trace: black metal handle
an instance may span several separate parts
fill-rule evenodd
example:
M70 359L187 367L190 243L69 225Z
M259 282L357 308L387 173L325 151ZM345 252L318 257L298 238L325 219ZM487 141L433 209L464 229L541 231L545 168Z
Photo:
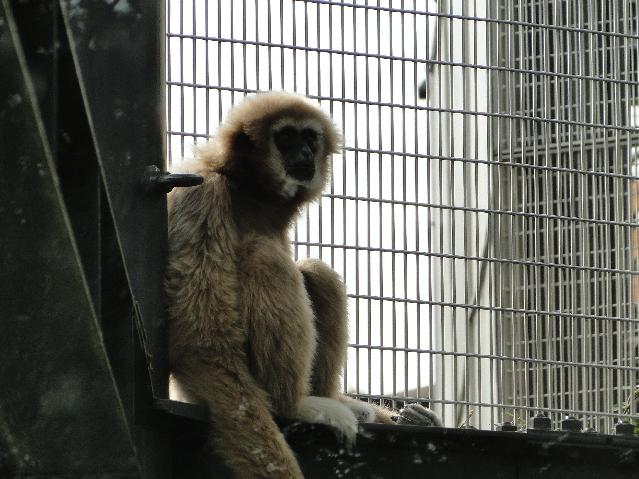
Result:
M147 167L145 173L144 184L148 191L168 194L174 187L190 187L202 184L203 180L202 176L195 174L173 174L169 172L163 172L156 166L152 165Z

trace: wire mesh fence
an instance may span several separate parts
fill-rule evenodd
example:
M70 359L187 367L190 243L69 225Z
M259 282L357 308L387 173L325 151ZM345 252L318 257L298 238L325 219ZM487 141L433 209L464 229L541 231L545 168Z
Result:
M320 202L304 212L291 236L296 256L322 258L343 276L349 293L350 343L343 390L367 400L425 401L441 413L447 426L469 425L488 429L505 420L523 426L530 415L542 410L555 421L571 413L602 432L609 432L616 419L638 417L632 394L639 380L638 319L639 281L638 176L639 100L639 23L636 0L471 0L350 0L247 0L241 1L169 0L167 4L167 119L169 162L191 156L193 145L207 140L231 106L250 93L270 89L296 91L318 101L344 131L344 152L334 157L331 181Z

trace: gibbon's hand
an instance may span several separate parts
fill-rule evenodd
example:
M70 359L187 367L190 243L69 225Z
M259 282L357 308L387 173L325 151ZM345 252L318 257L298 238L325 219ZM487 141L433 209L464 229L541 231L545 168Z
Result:
M398 424L414 425L426 426L443 427L443 424L440 418L431 410L417 403L407 404L399 413L397 421Z

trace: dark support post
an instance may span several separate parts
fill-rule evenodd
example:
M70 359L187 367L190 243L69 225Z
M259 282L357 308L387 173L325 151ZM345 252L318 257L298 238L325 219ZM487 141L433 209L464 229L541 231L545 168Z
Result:
M90 288L83 270L83 265L69 210L66 205L54 152L45 127L45 118L51 113L39 107L37 92L21 43L18 25L7 0L0 0L0 63L4 66L0 75L0 213L2 232L0 236L0 302L2 313L0 320L0 411L0 477L31 476L45 477L90 475L100 472L106 477L138 477L138 468L126 418L101 338L99 323Z
M96 2L87 0L26 2L0 0L0 165L0 219L1 223L0 304L0 383L5 391L0 397L0 473L37 474L48 477L99 474L103 477L139 477L158 479L171 477L168 425L153 410L154 401L168 397L163 279L166 256L166 203L163 191L150 190L145 182L150 166L164 172L164 2Z

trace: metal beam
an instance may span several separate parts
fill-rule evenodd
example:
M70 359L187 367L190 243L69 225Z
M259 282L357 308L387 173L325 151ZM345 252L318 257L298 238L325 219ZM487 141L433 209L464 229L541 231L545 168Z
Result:
M7 452L0 457L1 466L9 474L54 477L72 474L87 477L139 477L139 472L123 409L105 351L99 326L63 197L53 157L9 2L0 0L0 63L3 67L0 77L0 219L0 285L0 383L3 389L0 399L0 448Z

